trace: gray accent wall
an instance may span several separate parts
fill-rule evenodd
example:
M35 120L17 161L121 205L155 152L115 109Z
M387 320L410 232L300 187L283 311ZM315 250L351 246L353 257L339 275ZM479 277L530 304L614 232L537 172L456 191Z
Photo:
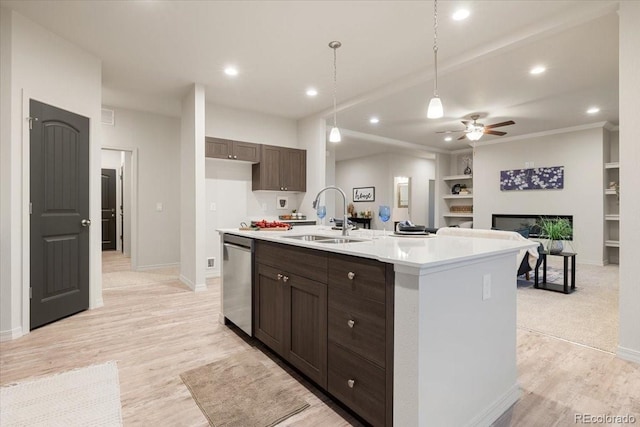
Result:
M479 144L475 152L473 173L474 181L474 228L490 229L492 214L522 214L573 215L574 225L574 240L572 244L578 254L576 262L599 265L604 263L603 206L603 134L607 131L600 127L590 129L556 134L489 145ZM534 162L534 167L553 166L564 166L565 180L563 189L551 190L501 191L499 183L500 171L525 168L525 162Z

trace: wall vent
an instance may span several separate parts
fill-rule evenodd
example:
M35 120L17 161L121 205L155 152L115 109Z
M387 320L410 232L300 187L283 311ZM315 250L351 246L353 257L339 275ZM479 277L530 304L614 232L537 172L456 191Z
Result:
M104 107L101 111L101 120L102 124L113 126L114 126L114 110L108 109L104 109Z
M211 258L207 258L207 268L210 269L214 268L215 266L215 257L209 257Z

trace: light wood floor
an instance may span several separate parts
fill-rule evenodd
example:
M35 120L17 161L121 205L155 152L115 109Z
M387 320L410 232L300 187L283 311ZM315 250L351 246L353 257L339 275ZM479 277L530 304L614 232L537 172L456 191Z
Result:
M38 329L19 339L0 344L0 385L111 360L118 361L124 424L128 426L150 425L167 426L206 426L207 422L179 377L180 373L249 348L250 344L228 328L218 323L219 301L219 282L211 279L207 291L193 293L177 280L177 270L166 269L149 272L130 272L128 260L114 252L103 255L104 307L82 313ZM624 415L632 414L640 426L640 366L620 360L612 354L525 330L518 329L518 359L519 381L523 391L522 398L497 422L495 426L554 426L573 425L575 413ZM355 419L307 383L303 382L306 387L295 388L311 406L282 425L331 426L359 425ZM284 367L293 377L291 381L302 380L296 373ZM274 363L272 369L283 369L282 363Z

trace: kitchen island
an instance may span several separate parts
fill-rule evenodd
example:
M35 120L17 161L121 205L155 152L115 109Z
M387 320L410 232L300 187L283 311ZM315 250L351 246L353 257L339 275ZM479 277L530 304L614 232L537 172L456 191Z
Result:
M281 261L296 264L295 251L329 255L329 269L343 258L349 264L360 259L365 264L378 263L389 268L378 271L391 271L392 298L386 300L392 304L387 312L392 314L392 332L386 336L393 349L387 371L392 374L392 387L387 395L392 401L392 410L387 411L387 422L373 424L392 424L398 426L453 426L490 425L519 398L516 363L516 255L519 251L535 247L536 243L486 239L436 236L412 237L379 236L379 231L362 230L352 231L349 237L354 240L342 244L339 232L317 227L300 227L287 231L240 231L233 229L217 230L222 234L234 234L252 238L268 247L286 249ZM298 239L302 235L318 235L336 238L330 242ZM367 419L358 406L355 411ZM315 380L323 388L329 390L321 381ZM349 387L355 390L353 381L349 380ZM371 271L376 265L365 266ZM331 380L331 367L329 373L329 388Z

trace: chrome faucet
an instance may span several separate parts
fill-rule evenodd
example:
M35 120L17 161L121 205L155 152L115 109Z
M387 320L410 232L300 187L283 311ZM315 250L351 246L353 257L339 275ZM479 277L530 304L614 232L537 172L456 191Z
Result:
M319 191L312 205L314 209L317 209L320 197L321 194L327 190L332 189L338 191L342 195L343 201L343 208L344 212L342 230L342 236L348 236L348 232L350 227L348 223L347 203L346 202L347 197L344 191L338 187L334 186L327 186Z

